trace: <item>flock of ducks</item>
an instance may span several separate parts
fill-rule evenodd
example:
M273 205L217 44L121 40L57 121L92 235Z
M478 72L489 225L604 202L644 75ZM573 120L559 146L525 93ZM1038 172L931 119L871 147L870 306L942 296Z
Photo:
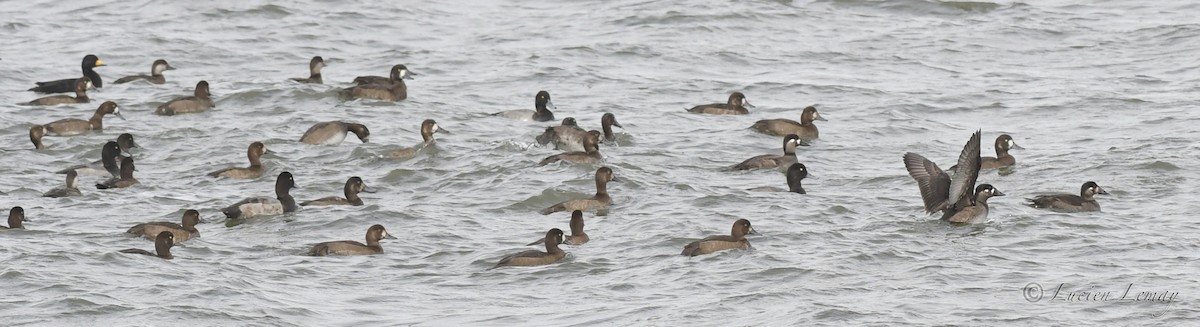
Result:
M919 188L926 212L942 212L942 219L952 223L976 223L986 221L990 197L1006 195L990 184L976 184L981 169L1000 169L1015 165L1010 149L1021 149L1007 133L995 140L996 157L980 157L981 130L973 133L948 173L930 160L916 153L905 153L902 161ZM796 149L820 137L815 121L825 121L814 105L803 108L799 122L787 119L759 120L749 129L782 138L782 154L766 154L753 157L731 166L731 170L775 169L784 172L788 188L764 187L750 190L806 194L801 182L808 174L808 168L796 158ZM617 179L611 167L599 167L594 174L596 192L590 197L567 200L539 211L544 215L570 211L570 235L557 228L547 230L545 237L527 245L545 244L545 251L529 250L504 257L493 267L546 265L560 261L566 254L559 245L583 245L590 240L584 231L583 212L608 208L613 203L606 184ZM344 197L328 197L298 203L289 193L296 185L291 172L283 171L276 178L274 196L250 197L221 209L228 227L244 223L246 219L294 212L303 206L364 205L358 193L374 193L360 177L350 177L344 185ZM544 158L537 165L546 165L560 162L594 164L601 162L600 145L615 142L614 126L623 128L612 113L603 113L600 130L584 130L571 116L562 120L560 125L548 127L534 139L541 145L552 144L565 152ZM138 146L128 132L103 145L100 160L58 171L66 176L66 185L45 192L45 197L67 197L80 195L76 179L84 175L107 177L95 185L98 189L125 188L137 185L134 158L125 154ZM199 236L200 213L196 210L186 210L180 223L153 222L134 225L126 231L155 241L155 252L131 248L120 252L172 258L171 246ZM43 106L91 102L86 90L104 86L101 77L93 69L105 65L97 56L88 54L82 61L83 77L37 83L30 91L41 93L75 93L75 96L53 95L32 100L26 105ZM394 65L387 76L359 76L352 81L355 85L338 92L347 99L398 101L408 98L404 80L416 75L404 65ZM69 137L103 129L103 117L111 115L124 119L116 102L103 101L89 119L67 119L31 126L29 136L36 150L46 149L43 136ZM687 244L681 254L689 257L727 250L752 248L745 236L757 234L748 219L737 219L728 235L713 235ZM308 252L309 256L382 254L381 240L393 238L381 224L368 227L364 244L356 241L337 241L314 244ZM1108 193L1092 181L1084 183L1079 194L1042 195L1030 199L1030 206L1068 212L1100 211L1094 195ZM363 124L339 121L316 123L301 136L299 142L314 145L338 145L352 132L362 143L369 143L370 130ZM158 106L154 113L167 116L207 111L215 107L207 81L198 81L193 95L175 98ZM268 151L262 142L252 142L247 149L248 166L226 168L206 174L211 178L258 179L266 171L260 158ZM547 90L536 93L534 109L497 112L492 115L521 121L542 122L554 121L554 106ZM742 92L733 92L725 103L705 104L686 109L690 113L713 115L745 115L753 107ZM403 159L412 158L423 148L434 143L433 133L450 133L430 118L421 123L422 143L416 147L396 149L382 156ZM119 84L142 81L153 84L165 84L164 72L175 68L161 58L153 62L150 75L126 76L115 81ZM309 62L310 77L291 79L300 83L322 83L323 57L316 56ZM11 208L6 229L22 229L26 220L23 207Z

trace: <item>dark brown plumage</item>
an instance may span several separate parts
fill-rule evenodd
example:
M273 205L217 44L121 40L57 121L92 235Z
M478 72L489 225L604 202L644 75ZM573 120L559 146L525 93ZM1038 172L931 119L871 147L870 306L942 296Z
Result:
M783 169L798 161L796 155L796 149L798 145L808 145L805 143L801 143L798 136L793 134L790 134L783 138L783 155L761 155L753 157L731 167L731 169L736 170L769 169Z
M551 264L563 259L566 254L559 246L563 241L563 231L557 228L547 231L544 241L546 252L534 250L529 250L517 253L506 257L500 260L492 269L504 266L538 266Z
M909 152L902 157L908 173L918 184L926 212L930 214L939 211L943 211L943 220L947 220L960 210L974 204L974 194L972 193L980 170L980 138L981 132L977 130L964 146L958 158L958 166L971 168L964 171L959 171L952 178L938 167L935 163L918 154Z
M302 206L315 206L338 205L348 205L359 206L364 205L363 200L357 195L362 192L371 193L375 192L367 186L360 177L355 176L348 179L344 186L344 192L345 198L337 197L329 197L303 202L299 204Z
M153 61L150 75L136 75L123 77L113 82L116 84L122 84L140 80L143 80L153 84L165 84L165 77L162 73L167 70L174 70L175 68L167 63L163 58Z
M309 68L310 72L310 76L307 78L293 78L292 80L302 83L321 84L323 83L321 72L322 68L326 66L325 62L324 62L322 57L318 56L314 56L310 61Z
M572 211L576 210L587 211L598 209L608 208L611 204L612 200L607 191L607 182L617 180L611 168L607 167L601 167L596 172L594 178L596 187L596 191L595 195L589 198L583 198L564 201L544 209L540 211L541 214L546 215L556 212L563 211Z
M343 94L352 99L371 99L387 101L399 101L407 99L407 88L404 79L412 79L415 74L410 72L405 65L395 65L391 70L387 83L367 83L367 79L360 77L354 81L360 85L349 88L343 90ZM373 82L379 82L375 80L370 80Z
M716 103L696 106L687 110L689 112L696 113L720 115L744 115L749 113L748 108L755 108L748 101L743 93L739 92L733 92L729 97L726 103Z
M1096 212L1101 211L1099 203L1095 200L1094 196L1098 194L1106 195L1109 193L1092 180L1084 183L1081 187L1079 195L1065 194L1042 195L1029 199L1031 207L1037 208L1048 209L1061 212Z
M254 179L260 177L266 169L261 161L261 157L266 153L266 146L261 142L252 142L247 149L247 155L250 165L247 167L231 167L208 173L207 176L214 177L225 177L239 179Z
M74 97L67 95L56 95L39 98L28 102L29 105L38 105L47 106L65 104L88 103L90 100L86 92L91 85L91 83L89 79L85 77L76 80L73 84Z
M140 235L148 239L155 240L157 235L163 232L168 232L172 234L174 242L183 242L195 237L199 237L199 232L195 227L200 221L199 211L190 209L185 211L181 219L181 223L165 222L151 222L138 224L128 229L126 233L131 234Z
M203 112L215 107L209 88L209 83L202 80L196 84L193 96L187 96L174 99L157 107L155 113L161 115L174 115L178 114Z
M173 259L173 256L170 251L170 248L174 246L174 237L172 232L168 231L161 231L155 238L155 253L140 249L127 249L118 251L122 253L137 254L152 256L154 256L165 259Z
M389 234L382 225L377 224L370 227L366 233L366 244L350 240L319 243L311 248L308 254L313 256L348 255L365 255L380 254L384 252L379 242L384 238L391 239L395 239L395 237Z
M802 111L800 123L789 119L777 119L759 120L749 128L758 132L770 135L779 136L783 136L789 134L796 134L803 140L813 140L819 138L819 131L813 120L825 121L813 104Z
M733 225L730 235L716 235L707 237L700 240L691 242L685 246L681 254L685 256L694 256L708 254L720 251L734 249L751 249L750 242L744 237L749 234L757 234L747 219L738 219Z

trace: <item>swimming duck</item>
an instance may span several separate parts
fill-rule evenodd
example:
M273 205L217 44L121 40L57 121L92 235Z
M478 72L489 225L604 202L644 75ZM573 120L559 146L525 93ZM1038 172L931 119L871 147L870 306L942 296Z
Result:
M534 250L529 250L508 256L500 260L492 269L504 266L535 266L552 264L561 260L565 257L566 253L559 247L563 240L563 231L557 228L547 231L544 241L546 248L546 252Z
M491 115L498 116L521 121L530 121L543 122L555 120L553 113L548 109L557 109L551 101L550 95L547 91L541 90L535 96L535 110L523 109L503 111Z
M722 115L744 115L749 113L747 108L756 108L750 104L743 93L739 92L733 92L729 97L726 104L719 103L699 105L687 110L688 112L695 113Z
M806 193L801 184L802 180L807 177L808 171L805 165L801 163L794 163L787 168L786 177L789 188L788 189L784 189L776 187L762 187L750 189L752 191L779 192L791 192L801 194L806 194Z
M297 211L298 207L294 199L289 192L291 189L296 187L291 173L286 171L279 174L275 186L276 198L264 197L253 197L242 200L221 210L231 221L227 221L227 226L236 225L237 223L235 219L241 219L259 216L275 215Z
M133 172L135 171L134 160L130 157L126 157L121 161L120 168L120 177L111 178L103 182L95 184L98 189L122 188L126 188L139 183L137 179L133 177Z
M797 162L796 149L797 145L807 145L806 143L802 143L797 135L790 134L783 138L783 150L784 154L781 156L766 154L753 157L731 167L731 169L736 170L768 169L783 168Z
M175 68L167 63L164 59L159 59L152 62L151 75L136 75L123 77L113 82L116 84L122 84L140 80L144 80L153 84L165 84L165 79L163 72L167 70L174 70Z
M803 109L800 122L788 119L777 119L759 120L749 128L758 132L770 135L779 136L783 136L789 134L796 134L803 140L813 140L819 138L819 132L813 121L826 121L813 105Z
M387 101L399 101L407 99L407 88L404 79L413 79L411 76L416 74L411 73L404 65L396 65L392 69L387 83L361 83L354 87L343 89L343 94L353 99L371 99ZM358 83L362 77L358 77L355 82Z
M293 78L292 80L302 83L322 84L323 82L321 73L321 69L326 66L324 61L322 57L318 56L314 56L310 61L309 68L310 72L310 76L307 78Z
M369 76L358 76L352 82L357 85L368 85L372 84L389 85L393 84L392 73L402 72L401 79L414 79L409 76L417 76L418 74L407 69L406 65L394 65L389 72L389 76L379 76L375 75Z
M596 171L594 179L595 179L596 191L595 195L589 198L571 199L554 205L540 211L541 214L546 215L560 211L575 210L588 211L598 209L608 208L611 204L612 200L608 193L606 186L608 182L617 180L611 168L607 167L601 167Z
M557 149L568 151L586 151L583 146L583 142L589 132L579 127L574 118L569 117L564 119L562 125L559 126L547 127L543 133L535 138L540 145L545 145L553 141ZM613 126L622 127L613 114L609 113L605 113L602 117L601 124L602 130L601 141L606 142L615 142L616 139L612 129Z
M37 82L37 86L28 90L40 93L62 93L71 92L75 90L76 81L78 77L46 82ZM82 60L81 65L83 76L89 79L91 85L97 88L102 88L102 79L94 70L95 67L106 66L96 55L88 54Z
M120 176L120 169L119 162L126 158L122 153L121 137L116 141L108 141L102 148L101 155L101 159L90 164L78 165L55 172L59 174L66 174L71 172L75 172L79 175L92 176L115 177ZM129 142L133 142L131 138Z
M90 99L86 93L87 89L91 86L91 82L86 77L77 79L74 84L75 97L67 95L55 95L39 98L31 101L25 104L34 105L48 106L64 104L89 103Z
M395 237L389 234L382 225L375 224L368 229L365 237L367 244L347 240L343 241L336 241L320 243L313 246L310 250L308 254L313 256L346 255L363 255L382 254L383 250L380 244L380 240L385 238L390 239L395 239Z
M981 157L981 169L998 169L1015 165L1015 158L1007 152L1011 149L1024 149L1015 143L1010 135L1006 134L1001 134L995 141L995 147L996 157ZM957 164L951 167L946 171L957 171Z
M49 197L54 198L76 196L82 195L77 186L76 180L77 174L75 170L69 170L66 175L66 180L64 186L52 189L43 194L43 197Z
M151 222L138 224L128 229L126 233L131 234L140 235L148 239L155 240L156 236L163 232L167 232L172 234L174 242L184 242L191 238L200 237L199 232L195 227L200 221L199 211L190 209L185 211L182 217L181 224L170 222Z
M579 210L573 210L570 223L571 234L565 237L561 244L574 245L581 245L588 242L590 239L587 234L583 231L584 227L583 212ZM542 238L526 245L529 246L545 243L546 238Z
M593 164L598 162L603 158L598 150L599 136L600 132L592 131L596 133L589 133L584 139L583 143L585 151L579 152L567 152L547 157L540 161L538 165L541 166L560 161L565 161L575 163L584 163Z
M103 129L103 117L109 113L123 120L125 119L121 113L117 103L110 101L106 101L99 106L89 120L75 119L63 119L42 125L48 134L60 136L73 136L82 134L88 131L96 130L98 131Z
M214 177L225 177L237 179L254 179L260 177L265 170L264 166L261 161L261 157L266 153L266 146L261 142L252 142L247 149L247 156L250 163L249 167L231 167L208 173L207 176Z
M738 219L733 225L730 235L716 235L706 237L700 240L694 241L686 245L681 254L685 256L694 256L708 254L720 251L734 249L750 249L752 244L744 237L748 234L759 234L752 227L750 222L746 219Z
M196 84L193 96L188 96L176 98L165 103L156 108L155 113L159 115L174 115L178 114L203 112L215 107L209 88L209 83L202 80Z
M155 252L153 253L145 250L132 248L119 251L120 253L137 254L151 256L155 256L164 259L173 259L173 255L170 253L170 249L174 244L174 237L171 231L162 231L155 238Z
M344 186L344 192L345 198L337 197L327 197L315 200L307 201L299 204L302 206L315 206L338 205L347 205L360 206L365 204L358 195L359 192L372 193L376 192L366 185L360 177L355 176L348 179Z
M329 121L315 124L306 131L301 137L300 142L315 145L338 145L344 140L348 132L352 132L364 143L368 143L370 133L368 128L362 124L337 121Z
M933 162L918 154L909 152L904 155L904 164L909 174L918 184L926 212L930 214L939 211L944 212L941 219L956 223L985 221L988 210L986 199L992 196L1004 195L990 185L986 184L975 186L980 171L980 140L981 132L977 130L964 146L958 159L957 167L970 167L965 171L961 170L951 177L943 171Z
M1100 206L1093 196L1099 194L1106 195L1109 193L1093 181L1088 181L1081 185L1080 195L1065 194L1041 195L1028 200L1031 207L1037 208L1050 209L1054 211L1065 212L1096 212L1101 211Z
M0 231L4 230L13 229L24 229L23 223L28 221L25 215L23 208L19 206L11 207L8 218L8 226L0 226Z
M441 132L451 134L451 132L442 128L433 119L427 119L422 122L420 131L423 141L420 145L413 147L402 148L390 151L384 154L382 157L396 159L408 159L416 156L418 151L436 142L433 137L434 132Z

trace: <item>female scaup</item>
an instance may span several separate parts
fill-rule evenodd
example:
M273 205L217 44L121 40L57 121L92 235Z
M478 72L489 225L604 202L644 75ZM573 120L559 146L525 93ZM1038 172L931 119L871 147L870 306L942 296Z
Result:
M708 254L720 251L734 249L750 249L752 244L744 237L749 234L757 234L747 219L738 219L733 225L730 235L716 235L707 237L700 240L691 242L685 246L681 254L685 256L694 256Z
M364 99L371 99L387 101L399 101L407 99L407 86L403 79L412 79L414 74L409 71L405 65L394 65L391 71L387 83L362 83L353 87L344 89L343 94L353 99L359 98ZM357 84L363 76L355 79Z
M87 89L91 86L91 82L86 78L79 78L73 83L75 95L74 97L67 95L55 95L39 98L31 101L25 104L34 105L48 106L64 104L89 103L90 99L86 93Z
M538 166L544 166L548 164L560 161L566 161L576 163L583 163L594 164L600 161L604 157L598 152L599 136L599 132L592 131L596 133L589 133L584 139L583 145L585 150L581 152L568 152L550 156L539 162Z
M137 179L133 177L133 172L135 171L134 160L130 157L126 157L122 159L120 166L120 173L119 177L109 179L103 182L95 184L98 189L122 188L126 188L139 183Z
M796 134L803 140L813 140L819 138L819 132L817 126L812 122L815 120L822 121L826 121L813 105L803 109L800 122L788 119L776 119L760 120L751 126L750 128L758 132L775 136L781 136L789 134Z
M926 212L930 214L939 211L943 212L942 220L958 223L985 221L988 210L985 198L1004 195L987 183L975 188L980 168L980 142L981 132L977 130L963 147L957 162L960 170L952 177L939 168L935 163L918 154L909 152L903 156L905 167L909 174L918 184ZM970 168L963 171L962 167ZM983 202L979 204L981 197Z
M40 93L64 93L73 91L75 88L77 77L47 82L37 82L37 86L28 90ZM102 88L102 78L92 69L105 65L96 55L88 54L82 60L81 65L83 76L89 80L92 86L98 88Z
M0 230L15 229L24 229L23 223L29 221L25 216L25 213L22 207L16 206L11 208L9 213L8 220L8 226L0 226Z
M402 148L390 151L384 154L382 157L396 159L408 159L416 156L418 151L436 142L432 135L436 132L441 132L451 134L451 132L440 127L440 125L432 119L427 119L422 122L420 131L423 141L419 146Z
M589 198L583 198L564 201L544 209L539 212L545 216L555 212L571 210L591 211L589 210L608 208L611 204L612 200L608 193L606 186L608 182L617 180L611 168L607 167L601 167L595 173L594 179L596 187L596 191L595 195Z
M368 143L370 133L368 129L365 125L356 123L350 123L339 121L326 122L318 123L309 128L301 137L300 142L308 144L319 145L338 145L344 140L348 132L352 132L364 143Z
M76 196L82 195L77 186L76 180L77 176L77 172L74 170L69 170L66 174L65 186L63 186L52 189L43 194L43 197L49 197L54 198Z
M44 126L40 125L32 125L29 132L29 137L31 141L34 145L36 150L41 150L46 148L42 140L46 133Z
M209 83L203 80L198 82L194 90L194 95L176 98L165 103L156 108L155 113L161 115L174 115L178 114L203 112L215 107L209 88Z
M492 269L504 266L535 266L551 264L563 259L566 254L559 246L563 240L563 231L557 228L553 228L547 232L544 240L546 252L535 250L529 250L508 256L500 260Z
M347 240L318 243L311 248L308 255L317 256L321 256L340 255L344 256L355 255L365 255L380 254L384 252L379 242L384 238L391 239L397 239L388 233L382 225L377 224L372 226L367 230L366 237L366 244Z
M214 177L225 177L239 179L254 179L260 177L265 170L260 158L266 153L266 146L261 142L252 142L247 149L247 156L250 163L249 167L231 167L208 173L207 176Z
M1011 149L1024 149L1015 143L1010 135L1006 134L1001 134L995 141L994 147L997 157L981 157L981 169L996 169L1008 167L1015 165L1015 158L1007 152ZM957 164L947 169L947 171L957 171Z
M573 210L570 222L571 235L566 236L562 244L573 245L581 245L588 242L590 239L587 234L583 231L584 227L583 212L579 210ZM542 238L526 245L529 246L545 243L546 238Z
M523 109L505 111L492 114L494 116L498 116L521 121L530 121L543 122L555 120L553 113L548 109L557 109L551 101L550 95L547 91L541 90L535 96L535 110Z
M139 80L144 80L154 84L165 84L165 79L163 72L167 70L174 70L175 68L167 63L164 59L159 59L152 62L151 75L136 75L123 77L113 82L116 84L122 84Z
M190 209L183 213L181 224L170 222L151 222L138 224L128 229L126 233L138 235L139 234L148 239L154 240L156 236L163 232L170 232L173 236L173 241L178 242L184 242L191 238L200 237L199 232L195 227L200 221L199 211Z
M739 92L733 92L729 97L725 104L718 103L710 104L696 106L687 110L688 112L697 113L721 115L744 115L749 113L747 108L755 108L748 101L743 93Z
M365 205L363 201L358 195L359 192L372 193L376 192L366 185L360 177L355 176L348 179L344 186L344 192L345 198L337 197L327 197L315 200L307 201L299 204L303 206L350 205L357 206Z
M49 134L60 136L70 136L79 135L91 130L103 130L103 116L110 114L125 120L117 104L111 101L106 101L97 108L91 118L87 120L77 119L63 119L42 125Z
M547 127L544 133L536 137L537 142L543 146L553 141L557 149L568 151L586 151L583 146L583 142L589 132L579 127L574 118L567 117L560 126ZM601 124L602 136L601 141L606 142L615 142L616 138L612 130L612 126L622 127L613 114L609 113L605 113L602 117Z
M155 256L164 259L173 259L173 256L170 252L170 248L174 246L174 237L172 232L166 231L161 231L155 238L155 253L140 249L136 249L132 248L119 251L120 253L137 254L152 256Z
M276 198L264 197L250 197L220 210L231 220L227 221L227 226L231 226L239 223L235 220L259 216L276 215L295 211L299 208L294 199L289 192L291 189L296 187L291 173L286 171L279 174L275 186Z
M1093 196L1099 194L1106 195L1109 193L1093 181L1089 181L1081 185L1080 195L1065 194L1041 195L1028 200L1030 201L1029 205L1036 208L1050 209L1054 211L1065 212L1096 212L1101 211L1100 206Z
M293 78L292 80L302 83L319 84L323 83L321 72L322 68L326 66L326 65L321 56L314 56L310 61L309 68L310 72L310 76L307 78Z
M766 154L753 157L731 167L731 169L736 170L769 169L789 167L792 164L797 162L796 149L797 145L807 145L806 143L802 143L797 135L790 134L783 138L783 150L784 154L781 156Z

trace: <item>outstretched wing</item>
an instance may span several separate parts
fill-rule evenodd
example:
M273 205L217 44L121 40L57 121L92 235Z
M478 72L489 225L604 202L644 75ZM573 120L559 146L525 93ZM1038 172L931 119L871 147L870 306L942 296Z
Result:
M974 204L974 190L981 166L980 150L981 140L981 131L977 130L971 137L965 145L961 152L957 162L957 169L954 176L950 182L949 191L944 207L953 207L955 211Z
M951 185L950 177L933 162L918 154L909 152L904 155L904 160L905 166L909 174L918 184L926 211L927 213L931 213L944 209Z

